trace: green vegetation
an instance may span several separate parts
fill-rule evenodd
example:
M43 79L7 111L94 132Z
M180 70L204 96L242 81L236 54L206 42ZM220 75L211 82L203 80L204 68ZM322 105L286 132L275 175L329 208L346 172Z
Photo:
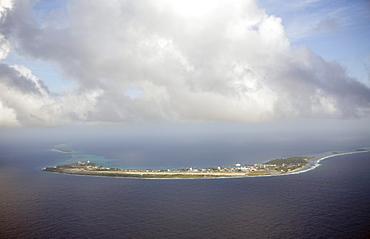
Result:
M313 158L303 157L288 157L290 158L285 158L272 160L264 164L264 165L268 165L269 168L274 170L278 172L285 173L291 171L296 170L303 167L307 164L308 160L312 159Z
M356 149L356 151L369 151L366 149Z
M264 164L273 164L278 165L293 164L306 164L309 159L313 159L312 158L302 157L288 157L290 158L285 158L272 160Z
M88 161L86 163L82 162L79 161L79 162L71 164L65 165L59 165L55 167L47 167L42 171L54 172L58 172L63 173L63 170L70 169L82 169L93 168L96 170L102 169L104 168L105 170L105 167L99 166L97 168L96 164Z

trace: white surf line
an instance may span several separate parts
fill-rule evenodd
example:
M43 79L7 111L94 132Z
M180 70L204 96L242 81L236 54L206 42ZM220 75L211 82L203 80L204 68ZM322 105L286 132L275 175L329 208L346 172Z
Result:
M321 158L317 160L315 164L307 169L290 172L285 173L281 174L261 175L251 176L242 176L220 177L209 177L179 178L151 178L129 177L114 177L108 176L86 175L79 175L82 176L105 177L116 178L126 178L142 180L210 180L231 179L237 179L265 177L274 177L285 176L289 175L298 174L310 171L316 168L321 165L320 162L328 158L345 155L360 153L370 152L370 150L365 150L367 151L354 151L342 153L328 155Z
M310 171L320 166L321 165L320 162L328 158L330 158L338 156L353 154L360 153L370 152L370 151L366 150L368 151L354 151L342 153L334 154L322 157L323 158L318 159L314 165L304 170L297 170L299 171L283 174L279 174L281 175L285 175L298 174Z
M152 180L196 180L200 179L204 180L208 179L233 179L248 178L265 177L269 177L284 176L289 175L298 174L310 171L316 168L321 165L320 162L328 158L345 155L370 152L370 150L365 150L363 151L355 151L340 153L333 154L325 156L317 160L314 165L311 166L307 168L307 169L284 173L279 174L263 175L247 176L236 175L238 176L222 177L210 177L178 178L149 178L127 177L118 177L120 176L114 177L110 176L94 175L87 175L71 174L67 174L69 175L97 177L121 178L141 179ZM70 153L72 157L65 161L69 161L77 157L79 157L72 153ZM62 153L68 153L55 149L51 149Z

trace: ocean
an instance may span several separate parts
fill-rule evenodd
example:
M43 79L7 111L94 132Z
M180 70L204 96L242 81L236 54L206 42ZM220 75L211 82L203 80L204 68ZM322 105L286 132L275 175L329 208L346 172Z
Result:
M281 176L215 179L146 179L81 176L42 172L43 167L57 164L80 158L97 160L103 164L113 164L117 161L85 152L63 153L50 150L50 142L35 144L30 142L21 146L1 147L0 174L0 238L357 238L370 238L370 152L335 156L321 161L319 167L303 173Z

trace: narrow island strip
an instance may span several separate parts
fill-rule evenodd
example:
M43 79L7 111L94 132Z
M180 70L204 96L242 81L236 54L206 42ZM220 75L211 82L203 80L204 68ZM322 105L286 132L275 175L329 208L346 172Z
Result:
M72 150L61 148L57 148L53 149L59 152L66 153L74 153L74 151Z
M66 165L60 165L53 167L47 167L43 169L43 171L70 174L83 175L98 176L121 177L152 178L205 178L228 177L237 177L260 176L273 175L287 173L299 170L305 167L310 159L314 159L311 157L289 157L291 158L275 159L263 164L245 165L247 164L235 164L230 167L215 167L200 169L194 169L162 170L130 170L114 168L110 168L102 166L98 166L94 163L89 161L85 162L78 162Z

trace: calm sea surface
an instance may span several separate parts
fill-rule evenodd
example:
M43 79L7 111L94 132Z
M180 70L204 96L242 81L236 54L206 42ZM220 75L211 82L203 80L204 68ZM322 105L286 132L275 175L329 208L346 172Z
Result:
M2 149L0 169L0 238L370 238L370 152L333 157L322 161L320 166L311 171L299 174L285 176L223 179L158 180L78 176L41 172L40 168L70 159L71 155L36 149L31 147L26 149Z

